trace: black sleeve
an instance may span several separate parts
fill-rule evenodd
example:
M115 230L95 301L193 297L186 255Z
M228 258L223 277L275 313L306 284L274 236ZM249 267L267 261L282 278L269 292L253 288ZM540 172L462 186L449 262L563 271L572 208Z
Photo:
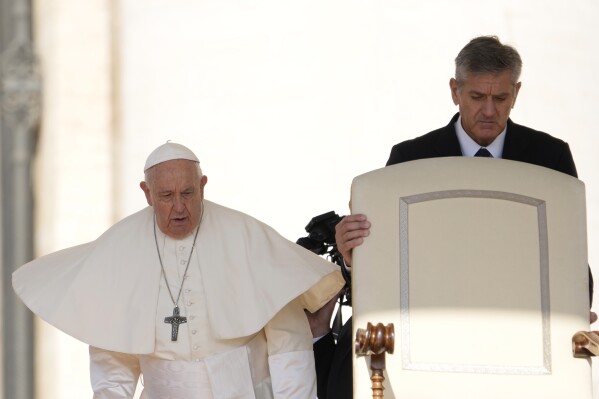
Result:
M562 153L560 158L559 158L557 167L554 169L562 172L574 177L578 178L577 171L571 151L568 144L565 143L564 151Z
M388 166L396 164L403 162L403 158L400 151L399 145L394 145L391 150L390 155L386 164L386 166Z
M313 345L315 361L317 381L317 395L318 399L326 399L327 395L327 391L328 379L330 370L336 347L335 341L331 332L328 333L328 334L321 338Z

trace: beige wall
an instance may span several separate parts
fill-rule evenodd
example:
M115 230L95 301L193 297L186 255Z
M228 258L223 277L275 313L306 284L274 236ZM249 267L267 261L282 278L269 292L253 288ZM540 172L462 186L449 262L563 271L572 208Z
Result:
M332 210L346 215L351 178L385 164L391 145L445 125L455 111L447 84L453 72L453 57L470 38L480 34L496 34L519 49L524 60L523 85L513 116L514 121L548 132L570 142L581 177L587 186L589 253L591 266L599 264L599 159L591 153L599 144L594 121L598 107L599 57L596 44L599 27L592 19L599 13L599 4L590 0L560 1L385 1L236 1L96 0L36 0L35 6L38 25L36 33L45 81L44 115L38 169L38 254L42 254L96 237L115 220L146 205L138 186L147 153L166 140L180 141L195 150L209 179L206 197L263 219L292 241L305 234L304 227L313 216ZM44 325L40 330L40 398L89 398L86 347Z

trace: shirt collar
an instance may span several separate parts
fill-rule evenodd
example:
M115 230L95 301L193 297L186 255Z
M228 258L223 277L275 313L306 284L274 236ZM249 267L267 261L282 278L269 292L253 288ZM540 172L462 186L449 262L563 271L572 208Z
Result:
M454 125L463 157L464 156L471 157L482 147L474 141L464 130L461 123L461 114ZM489 146L485 147L492 155L495 158L502 158L503 149L506 135L507 125L506 127Z

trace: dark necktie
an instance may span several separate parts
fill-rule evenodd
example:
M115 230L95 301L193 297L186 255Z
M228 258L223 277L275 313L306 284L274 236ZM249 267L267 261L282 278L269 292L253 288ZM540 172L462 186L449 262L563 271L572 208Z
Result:
M477 157L488 157L493 158L492 154L485 148L483 148L481 147L476 153L474 156Z

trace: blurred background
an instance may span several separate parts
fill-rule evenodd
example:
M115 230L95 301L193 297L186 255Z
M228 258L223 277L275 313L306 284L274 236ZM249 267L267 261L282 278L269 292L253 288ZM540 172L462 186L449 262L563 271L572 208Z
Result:
M90 396L87 347L33 317L13 296L11 272L34 257L97 238L110 224L147 205L138 184L143 178L143 165L149 152L169 139L194 149L208 178L206 198L260 218L293 242L306 234L304 228L311 218L331 210L347 215L351 181L355 176L384 166L392 145L446 125L456 111L448 91L456 54L473 36L493 34L518 49L523 59L522 87L512 117L514 121L557 136L570 144L581 180L587 185L588 259L594 269L599 262L599 171L597 120L599 105L599 3L593 0L502 0L370 0L251 0L0 0L0 171L2 175L2 195L0 199L0 236L2 328L0 332L0 399L78 399Z

